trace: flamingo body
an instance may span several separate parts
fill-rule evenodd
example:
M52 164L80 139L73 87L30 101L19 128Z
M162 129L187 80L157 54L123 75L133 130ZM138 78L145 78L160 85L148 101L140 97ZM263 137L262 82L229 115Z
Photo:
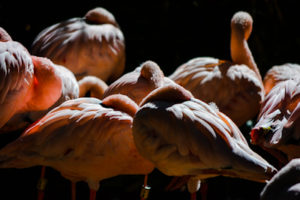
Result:
M258 121L254 127L251 132L251 138L252 143L268 149L274 149L284 153L287 157L288 160L299 157L300 150L299 146L300 136L300 90L300 82L293 80L289 80L278 83L270 90L263 103L260 113L258 117Z
M165 76L160 68L155 62L151 61L146 61L139 66L135 70L124 75L114 82L106 89L104 93L103 98L113 94L123 94L129 97L133 100L138 104L153 90L164 85L173 83L174 82Z
M297 64L287 63L286 64L273 66L272 68L268 70L263 80L266 96L274 86L279 83L283 81L290 80L294 80L298 82L300 82L300 65Z
M73 72L78 80L82 79L85 75L91 75L96 76L104 81L113 81L119 77L123 73L125 65L125 46L124 37L113 15L104 8L99 7L93 9L86 13L85 17L81 18L73 18L53 25L43 30L35 39L32 46L32 51L34 55L42 56L50 58L53 62L67 67Z
M137 105L128 98L121 95L114 95L107 98L102 101L94 98L80 98L67 101L54 109L33 125L26 130L20 138L4 147L0 152L1 168L23 168L38 165L50 166L61 172L62 175L73 182L80 181L86 181L91 189L98 190L99 182L104 179L123 174L145 174L150 173L153 169L153 164L140 156L136 149L133 139L131 127L132 123L132 117L136 111Z
M204 102L194 98L190 93L181 87L173 84L159 88L151 92L143 101L140 105L141 106L134 118L133 125L133 132L134 138L137 148L143 156L153 162L157 168L165 174L171 176L177 176L190 175L195 176L198 180L221 175L263 182L269 179L277 171L270 164L250 149L244 137L237 127L227 116L220 112L213 106L209 105Z
M261 76L248 46L247 41L252 30L252 18L247 12L238 12L232 17L231 24L231 53L232 61L225 61L210 57L200 57L192 59L178 67L173 74L169 76L170 79L192 92L195 97L208 103L214 102L222 112L228 116L239 126L255 116L258 112L264 96L264 88L263 88Z
M281 199L290 200L295 200L300 198L300 159L293 159L286 165L281 169L274 176L267 184L264 188L260 195L261 196L261 200L283 200Z

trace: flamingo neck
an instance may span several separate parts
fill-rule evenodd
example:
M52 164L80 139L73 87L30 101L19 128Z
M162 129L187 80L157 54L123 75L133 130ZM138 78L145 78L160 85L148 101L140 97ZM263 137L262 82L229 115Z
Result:
M95 77L89 77L89 76L83 79L78 82L79 86L79 96L81 97L85 97L88 92L90 92L90 96L93 97L100 99L102 99L104 93L107 88L108 87L106 83L99 79Z
M231 57L233 62L237 64L244 64L246 65L255 72L260 81L262 82L262 78L260 74L259 70L255 62L251 52L248 46L247 40L243 37L244 34L236 33L239 31L233 30L231 36Z

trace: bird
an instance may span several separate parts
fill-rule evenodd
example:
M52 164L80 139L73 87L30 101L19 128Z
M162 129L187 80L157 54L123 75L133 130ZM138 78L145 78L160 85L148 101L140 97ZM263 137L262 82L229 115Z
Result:
M261 101L263 100L264 92L261 75L250 50L247 42L252 30L253 19L249 13L243 11L239 11L234 14L231 20L231 55L232 61L221 60L213 57L196 57L179 66L169 77L173 81L190 91L195 97L208 103L213 102L217 105L220 110L228 116L239 126L243 125L247 121L255 117L259 111Z
M252 129L250 134L251 136L251 143L261 147L275 157L283 165L292 159L299 157L300 149L300 131L300 82L292 79L277 83L270 91L263 101L257 122Z
M85 76L85 77L78 81L79 89L79 97L92 97L100 99L102 99L104 93L108 86L104 81L95 76Z
M258 154L251 150L245 138L231 119L217 109L214 104L208 104L196 98L188 91L182 87L176 84L171 84L153 90L140 104L140 107L134 117L132 130L135 143L138 150L142 156L154 163L155 167L167 176L193 176L189 180L188 184L189 192L193 194L199 189L199 180L219 176L226 176L260 182L264 182L272 177L277 170Z
M30 55L28 51L21 43L12 40L8 33L1 27L0 36L1 39L0 44L0 100L0 125L1 133L24 129L31 123L35 121L51 109L64 101L78 97L79 93L79 89L78 84L73 73L65 67L53 64L50 59ZM2 38L9 38L3 40Z
M300 160L298 157L297 159L293 159L277 172L272 178L265 186L260 194L260 199L263 200L295 200L300 198Z
M129 72L125 74L108 86L103 95L103 98L113 94L119 94L117 93L123 94L127 96L133 100L138 104L153 90L166 84L175 83L167 77L165 77L163 72L160 68L157 63L151 60L149 60L144 62L133 71Z
M138 107L131 99L124 95L116 94L100 100L96 98L79 98L67 101L63 103L49 112L42 118L29 127L19 138L3 147L0 151L0 168L25 168L39 165L48 166L53 168L60 172L62 176L74 183L80 181L84 181L88 183L90 190L90 200L96 199L96 191L98 190L100 181L115 176L125 174L149 174L154 168L153 163L142 157L138 152L134 143L132 133L132 123L133 117Z
M300 80L300 66L299 64L291 63L287 63L280 65L276 65L270 68L265 75L263 81L265 91L265 95L267 95L270 91L276 84L281 82L284 81L292 79L299 82Z
M90 75L96 76L106 82L111 82L117 79L123 72L125 68L125 41L124 36L113 14L103 7L96 7L87 12L84 17L76 17L62 21L46 28L37 35L32 44L32 51L33 55L41 56L49 58L56 64L62 65L70 69L75 75L78 81L85 76Z

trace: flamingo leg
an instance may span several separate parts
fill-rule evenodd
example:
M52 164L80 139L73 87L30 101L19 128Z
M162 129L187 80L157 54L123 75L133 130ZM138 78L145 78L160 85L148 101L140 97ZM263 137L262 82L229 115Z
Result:
M143 184L141 192L140 194L141 200L146 200L148 197L151 187L148 185L147 186L148 179L148 175L145 175L144 180L144 186Z
M200 190L201 196L201 200L207 200L207 197L208 185L206 181L202 180Z
M47 179L45 179L45 171L46 167L44 166L42 166L41 175L37 185L38 193L38 198L36 199L41 200L45 199L44 198L44 193L47 181Z
M196 196L196 192L192 192L194 193L191 193L190 198L191 196L191 200L196 200L197 199Z
M76 200L76 182L71 182L71 198L72 200Z
M89 200L96 200L96 192L98 191L91 189L90 190L90 196Z

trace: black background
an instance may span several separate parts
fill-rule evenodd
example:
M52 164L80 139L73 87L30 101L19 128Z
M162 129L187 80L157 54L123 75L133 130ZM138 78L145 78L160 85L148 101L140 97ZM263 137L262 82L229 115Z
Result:
M254 21L253 30L248 42L253 55L262 75L272 66L289 62L294 63L300 63L299 49L300 45L299 22L300 16L299 7L296 0L277 1L273 0L218 0L188 0L176 1L172 0L150 1L101 0L95 1L88 0L63 4L63 1L40 1L39 3L23 2L22 5L14 1L0 2L0 25L11 35L13 39L20 42L30 50L32 42L39 32L53 24L74 17L82 17L89 10L100 5L113 13L124 34L126 42L126 67L125 72L129 72L146 60L152 60L158 63L166 75L170 75L178 66L190 59L199 56L208 56L230 60L230 21L233 14L240 10L249 12L252 16ZM40 171L38 167L20 170L12 169L0 169L0 199L36 199L36 191L35 187ZM257 199L264 184L241 180L220 177L208 180L208 199ZM97 199L139 199L140 186L143 181L143 176L119 176L102 182ZM152 189L149 199L190 199L186 191L165 192L164 188L171 178L154 171L149 178ZM47 175L49 182L46 191L45 199L70 199L70 191L69 182L61 177L59 173L52 169L48 168ZM88 199L88 186L84 183L78 183L78 199ZM250 130L246 127L242 127L243 134L247 135Z

